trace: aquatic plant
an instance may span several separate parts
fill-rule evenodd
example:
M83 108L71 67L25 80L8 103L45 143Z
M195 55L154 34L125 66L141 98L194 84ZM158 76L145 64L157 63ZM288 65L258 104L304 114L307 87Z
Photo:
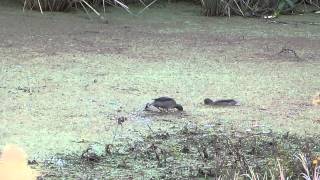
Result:
M319 1L305 0L300 1L296 0L200 0L202 7L202 14L206 16L230 16L234 15L247 16L249 17L254 16L274 15L275 17L283 13L290 13L294 12L296 7L302 4L310 5L319 8L320 3Z

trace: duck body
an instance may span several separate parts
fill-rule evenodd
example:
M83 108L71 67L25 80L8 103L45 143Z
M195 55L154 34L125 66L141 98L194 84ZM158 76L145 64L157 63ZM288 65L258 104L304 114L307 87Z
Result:
M183 111L183 107L179 104L177 104L175 100L173 98L167 97L160 97L152 100L155 100L151 103L148 103L145 108L145 110L149 110L151 108L149 107L154 107L160 110L167 110L167 111L171 109L176 109L180 111Z
M205 106L206 105L219 106L239 106L240 104L240 102L236 100L232 99L219 99L214 101L208 98L207 97L204 101Z

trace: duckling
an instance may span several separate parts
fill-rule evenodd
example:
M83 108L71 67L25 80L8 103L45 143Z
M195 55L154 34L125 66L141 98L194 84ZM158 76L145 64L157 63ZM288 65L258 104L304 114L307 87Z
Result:
M204 101L205 106L206 105L219 106L239 106L240 104L239 102L233 99L224 99L216 100L214 101L208 98L207 97Z
M312 104L316 106L320 106L320 93L316 93L318 94L313 98L312 103Z
M183 111L183 107L179 104L177 104L175 100L173 98L167 97L160 97L152 100L155 100L151 103L147 103L145 109L145 110L149 111L148 110L152 109L152 107L154 107L161 111L161 110L165 110L167 111L172 109L176 109L180 111Z

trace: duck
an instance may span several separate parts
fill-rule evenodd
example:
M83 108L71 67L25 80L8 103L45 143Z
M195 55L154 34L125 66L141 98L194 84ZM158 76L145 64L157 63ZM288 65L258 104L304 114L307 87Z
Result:
M154 98L152 103L147 103L145 107L145 110L149 111L150 110L153 108L155 108L161 111L164 110L166 111L176 109L179 111L183 111L183 109L182 105L176 103L176 102L173 98L162 96L164 97L160 97L155 99Z
M320 106L320 91L319 94L318 92L314 98L313 97L312 104L316 106Z
M239 101L232 99L219 99L214 101L209 98L205 98L204 100L204 104L206 105L219 106L238 106L240 105Z

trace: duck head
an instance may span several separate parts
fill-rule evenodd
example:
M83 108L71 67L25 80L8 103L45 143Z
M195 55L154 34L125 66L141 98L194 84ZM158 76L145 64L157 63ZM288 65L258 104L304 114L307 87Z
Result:
M183 111L183 107L179 104L176 104L175 108L180 111Z
M207 98L205 99L204 100L204 104L209 105L214 103L211 99Z

